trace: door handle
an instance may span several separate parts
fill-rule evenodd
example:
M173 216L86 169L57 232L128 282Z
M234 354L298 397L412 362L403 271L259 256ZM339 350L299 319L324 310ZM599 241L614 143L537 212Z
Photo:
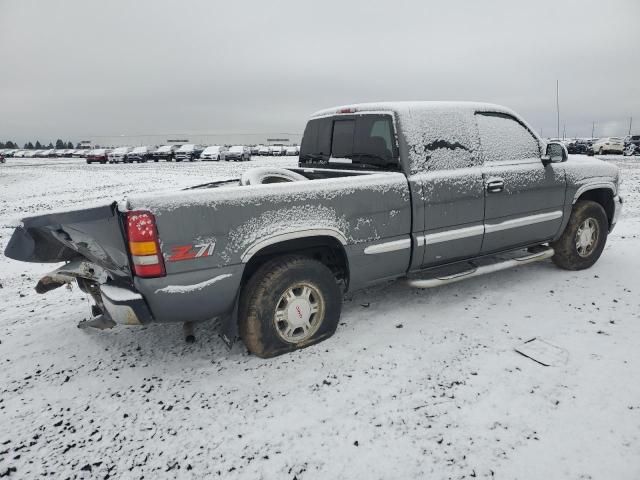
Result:
M492 193L498 193L503 191L504 187L504 183L503 179L499 178L495 178L493 179L489 179L486 185L486 188L487 192Z

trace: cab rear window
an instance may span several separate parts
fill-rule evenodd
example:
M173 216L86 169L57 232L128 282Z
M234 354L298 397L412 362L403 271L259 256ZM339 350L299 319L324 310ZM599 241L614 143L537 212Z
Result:
M359 115L347 115L309 120L303 136L300 152L300 166L313 164L324 167L373 169L390 170L396 171L400 169L397 149L391 116L380 114L363 114Z

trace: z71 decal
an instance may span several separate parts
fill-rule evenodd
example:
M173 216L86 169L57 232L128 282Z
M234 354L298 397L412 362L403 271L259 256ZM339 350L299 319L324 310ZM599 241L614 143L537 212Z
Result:
M199 258L207 257L213 254L215 247L215 242L192 245L175 246L171 248L171 254L167 260L170 262L188 260Z

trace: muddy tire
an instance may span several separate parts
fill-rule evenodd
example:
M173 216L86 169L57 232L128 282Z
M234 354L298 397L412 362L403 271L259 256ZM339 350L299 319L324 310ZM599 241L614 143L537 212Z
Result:
M239 311L239 329L241 338L250 352L262 358L268 358L315 344L333 335L337 327L341 311L342 295L334 275L329 268L320 262L304 256L290 255L269 260L254 273L243 289L240 300Z
M608 222L606 213L601 205L592 201L579 201L574 206L568 223L561 237L556 241L550 244L555 251L552 261L561 268L569 270L581 270L591 267L599 258L605 246L608 233Z

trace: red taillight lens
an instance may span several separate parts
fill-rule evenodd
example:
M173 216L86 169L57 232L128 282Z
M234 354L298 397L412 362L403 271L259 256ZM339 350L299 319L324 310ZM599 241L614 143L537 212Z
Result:
M353 113L357 112L356 111L356 109L351 107L352 108L342 108L337 111L338 114Z
M154 216L149 211L132 211L126 213L126 225L128 245L132 261L133 271L136 276L149 278L165 276L166 275L162 253L160 249L158 234Z

